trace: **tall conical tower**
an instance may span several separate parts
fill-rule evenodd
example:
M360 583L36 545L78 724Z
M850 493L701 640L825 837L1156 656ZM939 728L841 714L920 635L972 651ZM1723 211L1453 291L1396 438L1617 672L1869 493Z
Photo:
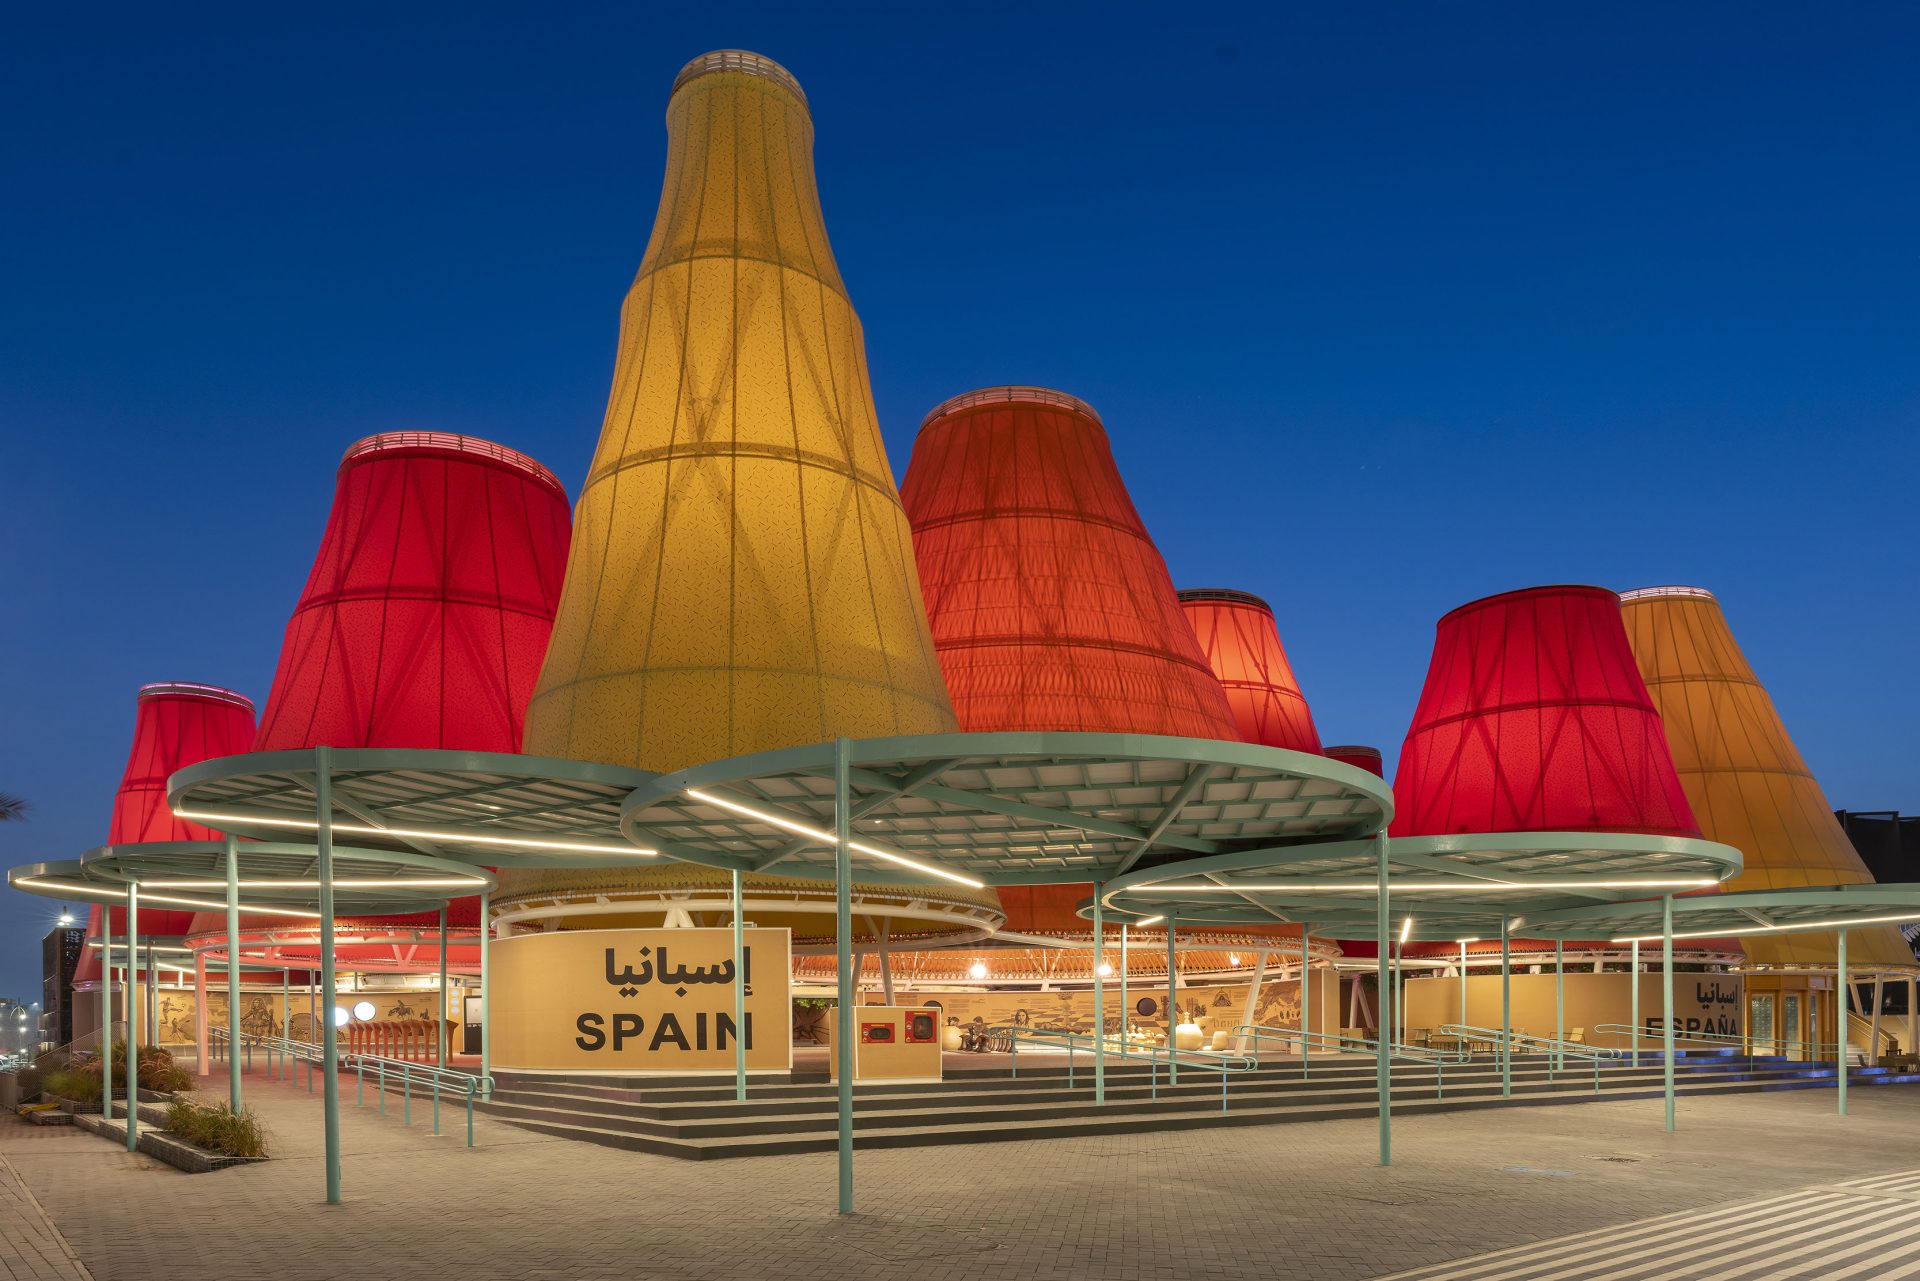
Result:
M1627 643L1615 594L1592 586L1547 586L1509 592L1465 604L1441 618L1427 678L1395 772L1394 836L1537 831L1631 832L1699 837L1656 714Z
M970 731L1049 730L1157 734L1231 740L1241 737L1220 685L1179 606L1166 566L1127 493L1097 412L1074 396L1040 387L1006 386L965 393L937 406L922 423L903 485L934 638L962 727Z
M925 620L906 521L886 458L868 384L862 332L830 250L815 184L809 106L795 78L770 59L732 49L698 57L679 73L669 103L667 172L651 240L624 306L614 380L596 456L576 508L575 537L550 650L529 712L526 751L665 771L719 758L829 739L945 731L956 727Z
M1222 686L1242 737L1249 742L1317 754L1321 745L1309 707L1288 660L1271 607L1258 596L1231 588L1182 589L1177 596L1209 663Z
M1714 595L1697 587L1671 586L1621 593L1623 615L1631 648L1663 721L1679 776L1705 837L1740 848L1746 858L1743 873L1725 884L1727 890L1789 889L1872 882L1872 877L1833 816L1831 806L1792 741L1772 701L1737 644ZM1830 934L1745 935L1742 940L1751 962L1771 965L1833 965L1836 947ZM1850 930L1850 960L1857 965L1914 965L1914 957L1894 927L1888 926Z

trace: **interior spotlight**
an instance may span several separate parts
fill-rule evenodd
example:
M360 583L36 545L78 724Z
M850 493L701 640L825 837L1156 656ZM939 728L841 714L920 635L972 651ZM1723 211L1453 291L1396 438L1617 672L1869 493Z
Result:
M344 1007L336 1005L333 1009L333 1019L335 1027L344 1027L349 1021L350 1016L348 1010Z
M1114 968L1111 963L1102 961L1097 967L1097 974L1103 978L1111 977L1114 972Z
M984 962L977 960L971 964L968 972L970 977L977 980L987 977L988 969Z
M75 918L72 912L68 911L63 911L59 917L59 924L62 926L71 926L74 922Z
M362 1000L354 1005L352 1012L354 1018L364 1022L373 1019L376 1013L376 1008L371 1002Z

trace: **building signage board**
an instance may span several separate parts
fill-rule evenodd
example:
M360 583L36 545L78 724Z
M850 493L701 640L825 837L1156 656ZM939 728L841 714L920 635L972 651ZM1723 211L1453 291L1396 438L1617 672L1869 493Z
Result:
M736 1029L735 971L731 928L674 928L670 929L573 930L517 935L494 942L490 958L489 1041L493 1066L506 1069L680 1074L734 1071L736 1036L746 1044L748 1070L785 1070L791 1068L791 933L783 929L748 928L744 932L746 1022Z

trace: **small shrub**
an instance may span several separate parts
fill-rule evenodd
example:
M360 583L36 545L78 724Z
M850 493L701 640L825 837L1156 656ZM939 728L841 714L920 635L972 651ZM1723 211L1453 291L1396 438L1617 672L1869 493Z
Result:
M175 1099L169 1106L167 1129L179 1137L204 1149L232 1156L259 1157L266 1155L265 1136L256 1114L249 1108L235 1114L227 1104L201 1105L185 1099Z
M72 1066L46 1074L41 1086L43 1093L88 1104L97 1103L101 1100L102 1086L98 1072L88 1073L83 1066Z

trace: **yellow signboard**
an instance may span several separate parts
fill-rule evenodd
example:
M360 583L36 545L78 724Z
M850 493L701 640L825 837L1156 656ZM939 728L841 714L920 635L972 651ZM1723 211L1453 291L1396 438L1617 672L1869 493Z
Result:
M736 1038L745 1043L749 1070L785 1070L791 1068L791 935L789 930L754 928L744 930L745 1024L737 1027L732 931L729 927L568 931L517 935L494 942L490 958L489 1040L493 1066L505 1069L679 1074L733 1071Z

